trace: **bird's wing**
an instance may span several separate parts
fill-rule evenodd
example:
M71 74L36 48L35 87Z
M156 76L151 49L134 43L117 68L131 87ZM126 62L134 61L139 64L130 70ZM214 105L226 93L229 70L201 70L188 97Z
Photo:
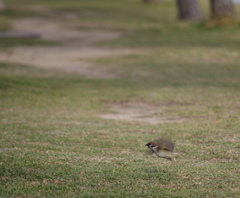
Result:
M161 138L155 141L158 146L158 150L161 151L159 150L164 150L172 152L174 149L174 144L170 139L166 138Z

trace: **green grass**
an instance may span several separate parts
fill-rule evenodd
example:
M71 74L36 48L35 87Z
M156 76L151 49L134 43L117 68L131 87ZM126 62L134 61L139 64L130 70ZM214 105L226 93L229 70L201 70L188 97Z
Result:
M0 63L0 197L7 197L240 197L239 188L240 118L239 114L240 108L240 71L239 67L240 55L238 40L239 27L206 29L197 23L175 21L173 4L165 2L161 5L145 7L137 1L131 1L130 5L137 5L134 10L127 5L116 1L105 0L100 5L97 0L85 1L39 1L35 4L50 6L54 11L52 15L39 17L58 17L64 12L76 12L84 10L75 21L80 22L83 16L83 23L79 23L79 29L100 29L99 22L102 20L103 28L109 30L120 30L125 33L122 38L100 44L120 48L129 47L137 49L135 53L128 55L89 59L100 67L108 67L119 76L115 79L89 79L78 75L39 69L26 65ZM142 122L111 120L100 118L99 115L110 112L108 104L130 102L149 104L165 110L156 117L184 118L184 122L174 122L152 125ZM176 143L176 150L187 153L178 157L176 166L165 160L146 154L145 144L163 135L171 137ZM151 10L173 11L166 15L159 15ZM15 0L8 0L7 4L14 10ZM8 20L12 20L20 15L7 14ZM19 45L24 45L28 42L23 39ZM131 15L131 21L126 20ZM32 2L26 0L21 3ZM20 13L23 18L25 13Z
M122 197L159 196L159 189L163 192L160 196L179 197L196 197L201 196L222 197L237 196L239 191L238 184L239 176L238 172L239 148L239 118L238 109L240 105L237 99L239 95L234 88L225 88L191 85L183 87L170 84L166 87L139 84L125 80L91 80L83 79L77 76L51 73L27 67L1 64L1 188L1 196L75 196L79 197L90 196L117 196ZM97 113L104 111L103 106L106 101L137 100L164 102L171 100L182 102L182 105L170 106L166 114L171 115L194 116L184 123L168 123L155 126L142 123L136 123L104 120L97 118ZM177 149L188 153L178 158L178 164L175 168L171 163L145 154L144 143L162 134L167 134L177 141ZM134 97L128 94L134 92ZM191 103L185 105L183 101Z
M9 19L8 18L4 16L0 16L0 31L7 31L5 30L9 29L10 24L9 23Z

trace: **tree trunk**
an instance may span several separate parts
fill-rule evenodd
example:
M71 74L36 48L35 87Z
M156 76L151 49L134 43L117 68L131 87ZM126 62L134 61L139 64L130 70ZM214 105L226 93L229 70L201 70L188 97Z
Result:
M3 0L0 0L0 12L5 10L5 6Z
M179 19L186 20L201 20L203 16L199 5L198 0L176 0L177 5L179 13Z
M225 17L235 18L235 13L233 4L232 0L210 0L211 8L211 18L213 19Z

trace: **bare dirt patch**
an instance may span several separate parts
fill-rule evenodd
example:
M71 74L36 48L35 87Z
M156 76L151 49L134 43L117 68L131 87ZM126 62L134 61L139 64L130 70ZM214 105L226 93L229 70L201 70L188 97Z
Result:
M38 18L28 18L26 19L21 19L14 21L12 25L13 31L20 32L32 32L39 33L42 39L55 41L60 44L56 46L33 46L8 48L7 50L2 50L0 54L0 61L4 62L25 64L48 69L54 69L79 74L89 78L103 78L108 79L117 77L117 75L111 71L109 67L100 66L92 63L86 62L86 58L95 58L100 57L127 54L134 52L130 49L112 49L93 45L96 43L102 41L119 38L123 33L117 32L94 30L77 30L71 22L67 21L53 20L49 20Z
M84 46L96 43L101 41L115 39L122 35L121 34L120 32L103 31L97 30L77 30L74 23L70 21L63 21L48 19L48 20L40 18L28 18L24 19L20 19L13 22L12 25L13 30L20 32L27 32L25 31L32 32L36 32L40 34L42 38L47 40L56 41L64 45L75 46Z
M158 105L149 103L137 102L128 102L124 103L115 103L109 104L109 108L113 111L113 113L103 114L102 113L101 118L117 120L129 121L142 122L155 125L156 124L164 123L177 122L182 122L186 119L184 118L165 117L163 114L166 108L166 105Z

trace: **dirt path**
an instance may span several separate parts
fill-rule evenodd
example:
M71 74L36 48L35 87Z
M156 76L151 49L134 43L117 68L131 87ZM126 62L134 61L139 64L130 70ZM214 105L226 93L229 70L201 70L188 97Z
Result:
M14 31L23 32L35 32L40 34L43 39L57 42L61 44L57 46L40 46L14 47L0 53L0 61L4 62L19 63L35 66L48 69L55 69L77 73L86 77L93 78L115 78L117 74L114 74L106 68L98 66L83 60L87 58L95 58L99 57L126 54L132 53L134 51L130 49L111 49L104 47L97 47L93 45L97 42L114 39L121 37L121 33L117 32L103 31L89 31L77 30L71 27L67 24L61 21L55 20L47 20L35 18L22 19L14 21L12 25Z

